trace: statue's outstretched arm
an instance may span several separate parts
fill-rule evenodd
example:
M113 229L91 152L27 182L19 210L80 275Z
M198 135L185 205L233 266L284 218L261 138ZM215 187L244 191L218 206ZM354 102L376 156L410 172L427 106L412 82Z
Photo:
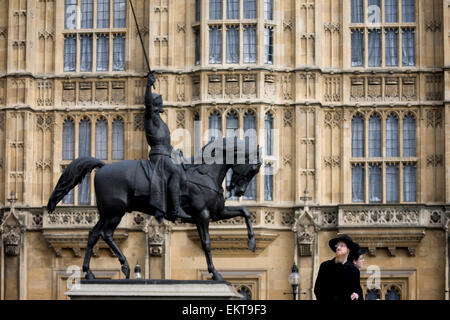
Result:
M152 91L151 89L155 81L154 73L152 71L148 76L147 80L145 96L145 117L148 118L154 118L154 112L157 112L154 108L153 102Z

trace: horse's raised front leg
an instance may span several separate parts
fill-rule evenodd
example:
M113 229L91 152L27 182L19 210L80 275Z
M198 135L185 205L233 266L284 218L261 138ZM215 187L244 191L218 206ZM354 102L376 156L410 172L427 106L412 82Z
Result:
M212 261L211 252L211 246L209 232L209 224L210 214L208 210L204 209L196 218L196 224L197 228L205 255L209 272L213 274L212 279L220 281L225 279L219 274L215 268Z
M106 220L102 229L100 233L103 239L117 256L122 266L121 269L127 280L130 276L130 268L126 258L122 252L113 239L113 235L114 231L120 222L122 216L114 216L107 220Z
M223 220L230 219L235 217L240 216L244 217L246 223L248 235L248 248L253 252L255 252L256 246L256 242L252 225L251 221L251 217L250 213L246 207L235 207L225 206L223 210L218 214L218 220Z

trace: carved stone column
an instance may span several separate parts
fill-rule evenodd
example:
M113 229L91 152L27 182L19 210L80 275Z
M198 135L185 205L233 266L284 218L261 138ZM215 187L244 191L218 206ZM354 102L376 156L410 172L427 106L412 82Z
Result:
M171 227L168 222L164 220L160 225L153 216L149 218L144 229L147 236L148 251L146 255L148 258L148 265L146 265L146 277L153 279L164 279L168 277L168 273L169 249L168 240Z
M2 250L2 257L1 257L3 268L2 272L0 276L2 279L1 288L3 300L19 300L21 297L21 263L23 260L23 246L25 226L15 213L12 207L9 212L5 214L3 221L0 222L0 235Z
M317 256L318 232L320 229L313 217L313 214L306 205L303 210L296 210L295 215L295 219L292 230L294 231L295 237L295 246L297 249L295 254L300 275L299 296L299 300L313 300L313 291L315 276L315 267Z

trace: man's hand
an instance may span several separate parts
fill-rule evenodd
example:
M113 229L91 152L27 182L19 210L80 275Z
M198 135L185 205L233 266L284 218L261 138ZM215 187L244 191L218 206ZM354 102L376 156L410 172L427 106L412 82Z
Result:
M151 87L155 88L154 84L156 80L155 79L154 71L152 71L148 73L147 78L147 86L151 86Z
M357 293L353 293L350 298L352 299L350 300L356 300L360 297L359 296Z

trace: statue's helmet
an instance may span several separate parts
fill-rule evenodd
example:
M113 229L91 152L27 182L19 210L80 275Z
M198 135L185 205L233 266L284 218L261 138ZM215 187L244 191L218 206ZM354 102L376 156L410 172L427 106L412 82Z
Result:
M158 105L159 106L163 104L162 96L160 94L154 93L152 91L152 95L153 105L157 106L155 105Z

